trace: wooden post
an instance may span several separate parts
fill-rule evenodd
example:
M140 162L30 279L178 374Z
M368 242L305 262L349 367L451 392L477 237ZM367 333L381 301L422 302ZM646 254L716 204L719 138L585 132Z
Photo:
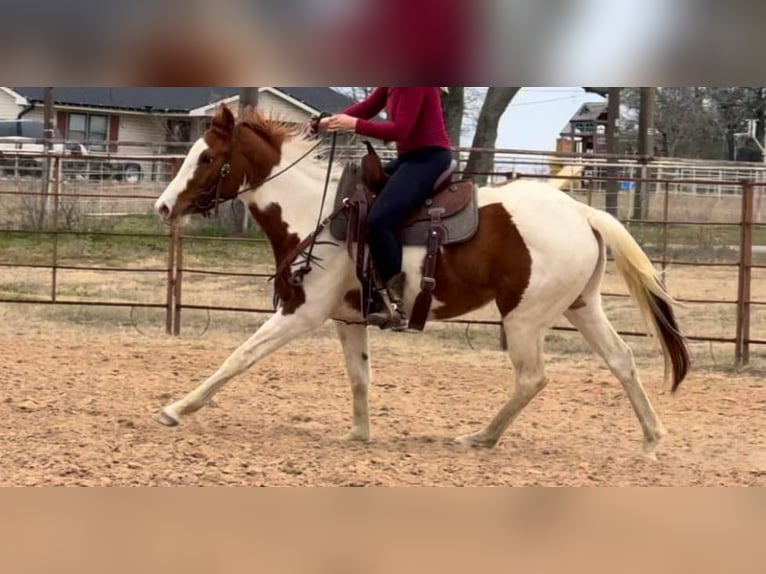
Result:
M653 139L654 129L655 87L641 87L639 119L639 140L638 144L640 160L642 165L642 178L646 178L648 161L654 156L654 148ZM647 219L648 201L648 184L639 181L634 197L633 219Z
M173 226L169 239L167 274L166 314L166 335L173 335L174 317L175 310L174 303L176 259L175 260L178 232L177 228Z
M175 265L174 298L174 317L173 334L178 337L181 331L182 297L183 269L183 235L179 229L175 243L176 244Z
M243 112L248 106L255 108L258 104L258 88L254 87L240 87L239 104L239 117L243 117Z
M668 231L669 213L670 191L670 183L669 181L664 184L663 222L662 241L662 269L663 273L666 271L668 263Z
M258 106L259 95L259 91L257 87L240 87L239 104L239 112L238 117L242 118L246 108L251 107L254 109ZM241 228L243 233L247 233L250 225L250 215L249 211L246 207L243 211L242 224Z
M58 157L54 159L54 171L55 177L53 190L54 196L53 236L52 255L52 267L51 300L54 304L57 299L57 281L59 242L59 224L60 202L60 197L63 175L62 170L63 158Z
M743 182L741 233L738 292L737 305L737 326L735 356L736 366L741 367L749 364L749 353L751 302L752 259L753 237L754 186L751 181Z
M38 228L43 229L45 223L51 174L51 167L50 154L52 147L52 139L54 134L53 127L53 87L46 87L44 90L44 122L43 141L44 156L41 177L41 187L40 210L38 220Z
M606 135L607 154L618 154L618 149L617 124L620 114L620 106L621 88L617 87L609 87L608 104L608 119ZM618 168L614 167L608 167L605 174L610 178L616 178L609 180L606 184L606 211L615 217L619 217L619 183L616 179L618 175ZM608 162L613 162L615 159L609 159ZM592 182L589 188L595 184Z

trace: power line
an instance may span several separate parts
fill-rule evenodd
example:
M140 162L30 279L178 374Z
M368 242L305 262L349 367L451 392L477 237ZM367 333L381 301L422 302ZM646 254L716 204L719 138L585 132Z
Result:
M520 107L525 106L542 104L566 100L571 100L577 97L577 95L572 95L568 96L543 100L539 100L530 102L526 102L515 104L511 104L510 108L511 107Z
M554 87L548 88L526 88L526 87L522 89L527 92L531 92L554 93L556 92L561 93L586 93L580 88L558 88Z

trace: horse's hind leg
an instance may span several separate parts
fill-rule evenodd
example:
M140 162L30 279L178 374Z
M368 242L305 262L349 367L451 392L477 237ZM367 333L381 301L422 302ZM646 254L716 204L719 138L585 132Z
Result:
M182 416L192 414L201 408L229 381L246 370L265 357L296 338L309 332L321 325L323 320L295 314L286 316L278 313L270 318L252 337L238 348L210 378L182 399L168 406L155 416L155 420L167 426L175 426L179 424Z
M530 402L547 384L543 356L544 328L533 328L505 319L504 326L509 345L511 359L514 366L516 378L515 386L511 398L495 417L485 430L479 433L458 438L456 441L467 446L488 447L494 447L504 432Z
M368 335L366 326L354 324L336 323L337 331L344 353L348 375L351 383L353 403L353 419L352 430L347 437L349 440L366 441L370 439L370 427L368 401L368 392L371 375L370 360L368 346Z
M626 391L643 429L645 438L644 453L653 459L655 450L666 432L651 404L639 379L632 351L616 332L603 311L599 294L588 298L584 307L567 311L565 316L582 334L591 347L602 357L611 371L621 383Z

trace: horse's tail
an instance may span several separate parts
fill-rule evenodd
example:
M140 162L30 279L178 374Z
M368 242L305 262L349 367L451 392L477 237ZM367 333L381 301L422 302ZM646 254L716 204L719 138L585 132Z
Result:
M659 341L665 360L665 375L667 380L672 374L672 392L675 392L688 373L690 362L689 351L685 339L680 332L672 307L675 302L668 293L661 278L644 252L625 227L616 219L606 212L583 206L584 213L593 229L597 231L611 249L616 266L625 281L632 296L636 301L649 334Z

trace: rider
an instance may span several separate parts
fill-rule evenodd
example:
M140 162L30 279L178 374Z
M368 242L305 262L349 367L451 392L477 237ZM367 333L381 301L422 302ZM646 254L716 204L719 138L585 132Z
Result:
M319 126L329 131L351 131L363 136L396 142L398 157L386 166L385 170L391 177L373 204L368 217L368 241L371 254L384 289L379 290L385 304L384 308L368 316L369 323L384 328L403 329L407 320L402 305L405 277L402 271L402 246L397 228L433 194L433 188L440 175L448 169L452 159L450 139L446 130L439 87L377 87L367 99L348 108L342 113L323 119ZM387 112L387 121L370 121L385 108Z

